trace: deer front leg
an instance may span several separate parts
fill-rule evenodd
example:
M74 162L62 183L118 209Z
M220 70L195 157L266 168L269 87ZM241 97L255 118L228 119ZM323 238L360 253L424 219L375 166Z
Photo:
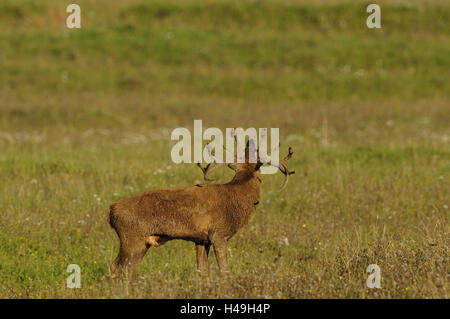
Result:
M210 244L202 245L204 244L196 244L197 256L197 267L199 271L203 274L206 274L208 271L208 257L210 246Z
M227 244L226 240L219 240L213 243L214 246L214 250L219 268L221 274L227 274L229 271L229 269L227 261Z

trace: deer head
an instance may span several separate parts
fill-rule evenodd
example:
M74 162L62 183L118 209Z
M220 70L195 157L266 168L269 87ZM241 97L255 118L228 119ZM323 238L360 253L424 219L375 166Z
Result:
M293 151L291 147L289 147L287 156L278 163L274 163L266 159L257 156L260 152L256 148L253 140L248 140L245 150L245 157L243 162L239 163L237 160L237 155L235 154L233 163L217 163L217 161L213 155L211 155L213 162L209 163L204 167L199 163L196 164L203 172L205 181L213 181L208 176L212 172L221 167L227 166L238 174L240 172L246 171L254 174L259 180L261 166L267 164L276 167L285 175L285 179L281 187L278 191L284 190L287 185L289 178L289 176L295 173L295 171L291 171L287 168L286 163L293 155ZM224 147L227 151L229 150Z

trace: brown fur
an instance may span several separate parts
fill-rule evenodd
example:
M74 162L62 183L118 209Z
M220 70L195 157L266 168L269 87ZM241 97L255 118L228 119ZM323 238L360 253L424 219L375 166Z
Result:
M109 215L109 222L111 226L117 233L120 240L120 252L110 267L112 276L124 274L130 279L136 266L144 256L150 246L157 247L170 240L181 239L194 242L197 249L197 264L200 271L207 271L208 265L207 259L210 246L213 245L217 261L221 271L229 271L226 257L228 240L241 228L246 225L259 200L261 179L259 169L260 165L253 163L248 163L248 150L246 150L246 163L236 163L228 164L236 173L233 179L225 184L205 184L179 189L171 189L150 191L129 197L111 205Z

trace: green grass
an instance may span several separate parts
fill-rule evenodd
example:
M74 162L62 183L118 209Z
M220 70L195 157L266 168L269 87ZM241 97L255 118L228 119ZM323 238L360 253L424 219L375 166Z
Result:
M365 7L369 2L323 0L310 4L306 1L122 1L118 2L83 0L78 2L82 9L82 30L65 29L65 3L5 0L0 5L0 295L5 298L162 298L218 298L449 298L449 197L450 49L449 4L445 1L381 1L382 29L367 30ZM134 284L110 283L107 270L118 251L118 239L105 220L109 204L132 194L151 189L183 187L201 182L201 171L192 164L174 165L170 159L170 131L181 126L192 128L194 119L202 119L204 127L279 127L283 153L290 144L295 152L288 166L296 171L283 194L274 192L282 183L282 175L264 176L259 208L246 227L230 241L231 281L220 286L213 253L210 260L211 278L203 283L195 274L194 244L176 240L158 249L151 249L138 268ZM82 289L66 289L67 266L72 263L82 266ZM366 289L367 265L377 263L382 271L382 289ZM216 174L220 182L227 182L233 175L226 169Z

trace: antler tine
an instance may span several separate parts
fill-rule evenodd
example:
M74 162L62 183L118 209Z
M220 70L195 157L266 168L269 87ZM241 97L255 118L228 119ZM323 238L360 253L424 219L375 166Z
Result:
M285 188L288 182L289 178L290 175L295 174L295 171L289 171L289 170L286 165L286 161L287 161L292 157L293 153L292 147L289 147L288 151L288 155L284 158L277 164L271 162L273 161L268 161L263 164L268 164L272 166L276 167L285 175L285 179L281 187L278 191L279 192L283 191Z
M292 157L293 152L292 147L289 147L288 151L288 155L281 161L284 163Z
M286 188L289 178L290 175L295 174L295 171L289 171L285 165L283 163L284 169L285 167L285 172L282 173L286 176L285 177L284 181L281 187L278 191L279 192L283 191Z
M278 191L279 192L283 191L286 188L289 178L290 175L295 174L295 171L289 171L286 165L286 161L290 159L292 157L293 153L292 147L289 147L288 151L288 155L280 162L280 164L284 169L285 170L284 172L282 171L285 176L285 179L281 187Z
M208 177L208 174L220 167L221 167L227 164L225 163L221 163L217 164L217 160L215 156L211 154L211 151L210 146L208 143L207 147L209 154L213 162L207 164L206 168L202 166L201 163L197 163L197 165L202 171L204 175L204 180L207 181L214 181ZM213 166L211 166L212 163L216 164Z
M209 179L208 177L208 173L209 174L214 171L218 168L222 167L226 165L226 163L218 163L218 164L216 163L213 167L209 166L209 167L206 171L204 175L205 180L209 181L213 181L213 179Z
M212 167L210 162L206 167L204 167L199 163L197 163L197 165L202 171L204 176L204 180L207 181L212 181L215 179L211 179L208 177L208 173L209 174L218 168L222 167L223 166L227 164L225 163L218 163L220 164L215 163L214 167L213 165Z
M211 181L207 176L208 171L211 164L212 163L208 163L206 167L203 167L201 163L199 162L198 161L197 165L202 171L204 176L204 180L207 181Z

